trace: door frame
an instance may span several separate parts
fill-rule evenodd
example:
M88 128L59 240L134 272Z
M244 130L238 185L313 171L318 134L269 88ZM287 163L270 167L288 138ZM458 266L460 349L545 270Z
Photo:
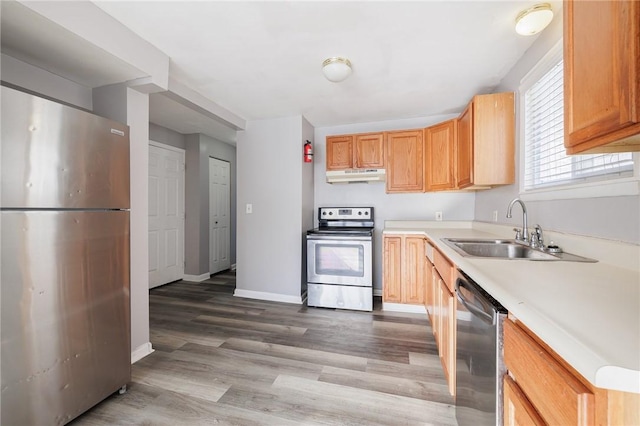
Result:
M183 262L182 271L182 275L179 279L185 279L186 260L185 256L186 252L186 211L186 150L181 148L159 142L149 139L149 145L159 148L164 149L178 153L182 155L183 164L182 173L182 181L183 185L182 192L183 195L182 200L182 220L180 226L183 240L182 243L182 258Z

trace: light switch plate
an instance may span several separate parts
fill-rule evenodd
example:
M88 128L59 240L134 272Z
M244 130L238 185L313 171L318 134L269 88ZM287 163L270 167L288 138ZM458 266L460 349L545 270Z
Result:
M441 211L437 211L436 213L435 211L435 220L437 221L441 221L443 220L443 216Z
M248 203L246 205L246 214L252 214L252 204Z

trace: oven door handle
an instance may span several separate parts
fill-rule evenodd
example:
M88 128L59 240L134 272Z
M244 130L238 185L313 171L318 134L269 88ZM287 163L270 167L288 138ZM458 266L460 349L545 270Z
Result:
M329 235L307 235L307 240L325 240L323 241L329 240L352 241L371 241L373 237L367 236L351 236Z

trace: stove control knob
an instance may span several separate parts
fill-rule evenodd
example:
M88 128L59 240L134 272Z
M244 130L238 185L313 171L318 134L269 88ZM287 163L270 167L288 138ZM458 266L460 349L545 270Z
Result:
M329 212L329 215L333 215L333 212Z
M362 211L360 211L359 210L358 215L362 215Z
M369 212L367 211L366 210L365 215L369 215Z
M324 216L328 213L325 211L323 211L322 214Z

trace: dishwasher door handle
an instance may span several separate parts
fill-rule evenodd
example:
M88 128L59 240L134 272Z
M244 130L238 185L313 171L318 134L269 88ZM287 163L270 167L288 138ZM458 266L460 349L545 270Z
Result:
M459 278L456 282L456 294L458 299L467 309L471 313L475 315L488 324L495 325L495 315L489 314L481 307L476 306L475 304L465 298L459 288L463 288L468 290L480 297L483 297L478 294L473 288L469 286L467 282Z

